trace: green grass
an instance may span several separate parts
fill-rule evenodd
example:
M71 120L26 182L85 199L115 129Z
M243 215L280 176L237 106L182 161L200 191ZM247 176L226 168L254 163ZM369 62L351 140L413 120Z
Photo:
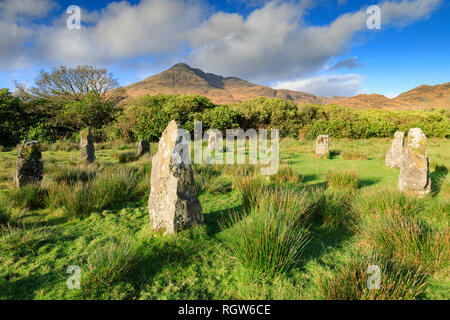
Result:
M108 143L96 145L96 162L88 167L80 166L78 145L65 142L58 145L48 145L43 154L44 168L43 201L36 190L11 198L17 149L5 149L0 154L0 197L5 204L0 206L0 215L6 212L0 235L0 299L445 299L450 299L450 283L448 247L450 195L448 168L450 161L450 140L429 139L430 170L434 193L421 201L396 192L399 171L385 166L384 157L391 144L390 139L350 140L333 139L330 145L332 152L329 159L317 159L314 154L315 142L283 139L280 148L282 163L280 172L275 177L261 177L256 166L193 166L196 184L206 223L171 236L151 232L147 205L150 182L151 156L146 156L131 162L120 163L114 156L123 151L137 154L136 146ZM367 290L367 266L375 262L382 270L381 291ZM81 290L69 290L66 285L69 265L80 265L82 273ZM349 171L357 176L357 184L352 181L328 185L330 173L344 174L337 181L346 180ZM308 234L308 243L304 245L292 230L302 230ZM241 245L245 238L241 235L249 236L247 245ZM158 145L153 143L151 147L153 154ZM257 229L271 232L261 234ZM248 252L253 247L261 250ZM31 205L36 198L38 205Z

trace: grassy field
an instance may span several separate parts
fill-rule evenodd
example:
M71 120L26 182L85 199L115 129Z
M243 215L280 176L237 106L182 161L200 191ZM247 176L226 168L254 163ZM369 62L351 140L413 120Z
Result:
M331 159L319 159L314 156L314 142L284 139L280 147L282 164L278 175L260 178L258 168L247 166L194 166L195 179L205 217L204 224L170 237L151 232L147 207L150 186L151 156L135 159L137 148L129 145L96 144L97 161L91 165L80 165L78 145L64 142L43 146L45 175L42 187L15 188L13 181L17 149L0 151L0 299L450 299L450 251L449 240L450 180L448 169L450 162L450 140L430 139L428 150L433 193L420 201L396 192L399 170L384 166L384 156L390 145L389 139L351 140L330 140ZM69 290L66 284L68 265L81 266L81 289ZM378 265L381 271L381 289L369 290L366 285L368 265ZM152 153L156 152L157 144L152 144Z

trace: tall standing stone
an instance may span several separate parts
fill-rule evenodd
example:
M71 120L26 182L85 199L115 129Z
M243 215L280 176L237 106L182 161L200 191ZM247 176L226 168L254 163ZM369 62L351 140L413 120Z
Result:
M389 167L394 168L401 168L404 152L404 132L396 132L394 135L394 139L393 139L391 147L387 153L386 156L385 160L385 164Z
M187 143L184 137L185 131L175 121L171 121L163 133L159 143L158 150L152 160L151 183L151 190L148 205L150 218L153 230L172 234L189 227L203 222L203 213L201 205L197 197L191 165L189 160L180 161L180 159L186 159L189 155L187 147Z
M89 129L85 129L80 132L80 138L81 156L81 160L84 161L92 162L96 160L95 154L95 150L93 142L93 138Z
M217 139L217 135L215 131L211 131L211 132L208 139L208 149L211 150L216 150L218 146Z
M19 187L22 187L28 184L32 183L40 185L42 181L43 177L44 167L43 169L42 155L39 141L29 140L25 140L22 144L19 150L18 159L17 157L16 179Z
M320 135L317 137L316 144L316 154L320 156L324 156L328 157L329 155L329 139L328 135Z
M140 140L138 144L138 157L140 157L144 155L145 154L150 152L150 145L148 141L144 140Z
M398 185L399 190L403 192L412 194L418 197L422 197L431 192L431 180L429 174L429 159L427 156L427 139L421 128L414 128L409 130L407 140L404 149L404 154L400 170Z

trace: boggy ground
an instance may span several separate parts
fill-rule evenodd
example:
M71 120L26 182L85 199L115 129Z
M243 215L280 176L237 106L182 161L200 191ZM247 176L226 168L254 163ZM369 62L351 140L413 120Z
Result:
M14 174L17 149L0 152L0 299L446 299L450 299L449 230L450 179L448 173L450 154L450 141L430 139L428 151L431 161L432 195L420 200L401 195L396 190L399 171L384 166L384 156L390 145L388 139L352 140L330 140L331 159L319 159L314 156L314 142L286 139L281 142L282 165L278 174L272 177L260 177L258 168L247 166L195 166L195 179L205 217L204 224L171 237L151 232L147 210L151 165L151 156L135 159L136 150L134 146L109 143L96 144L97 163L87 166L78 163L79 151L76 144L64 142L43 146L45 177L41 188L31 186L23 190L16 189L11 179ZM68 290L66 281L69 276L66 272L69 265L81 266L81 289ZM368 290L368 265L380 266L380 290ZM158 146L152 143L152 154Z

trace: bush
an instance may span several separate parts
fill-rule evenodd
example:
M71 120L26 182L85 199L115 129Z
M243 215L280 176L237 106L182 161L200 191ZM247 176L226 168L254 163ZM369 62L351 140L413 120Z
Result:
M138 158L137 154L133 152L124 152L114 155L115 160L116 159L122 164L130 162L136 161Z
M41 209L46 207L48 191L39 185L35 184L28 184L20 188L15 188L11 190L7 193L7 198L13 207L32 210L37 209Z
M61 186L60 193L55 195L59 195L59 199L52 195L53 203L57 203L58 201L62 201L66 214L71 218L82 218L87 216L96 209L96 203L92 191L92 183L86 183L78 182L72 186Z
M424 208L423 202L415 197L398 191L372 191L364 193L354 204L354 208L362 215L369 216L376 214L380 215L389 214L397 214L401 216L415 216Z
M122 168L118 170L110 171L105 172L98 176L96 180L92 184L92 195L95 206L98 210L110 209L125 202L139 199L140 195L138 192L137 187L139 181L137 172L133 169Z
M108 290L111 285L123 279L132 269L139 260L139 252L135 247L133 242L128 238L118 240L112 239L103 244L89 254L86 261L87 271L85 275L82 279L82 285L83 293L87 295L94 292Z
M335 190L337 191L326 192L323 197L321 203L319 210L320 210L320 218L321 222L324 226L330 230L336 230L340 228L348 231L353 229L357 221L357 217L352 208L352 201L354 197L354 193L345 190L341 191Z
M302 221L304 219L299 219L298 212L292 208L289 202L279 202L276 196L271 199L269 194L259 194L264 199L268 199L255 208L250 209L247 216L233 212L227 222L221 225L222 230L228 229L225 234L225 239L227 244L233 253L241 262L245 266L255 271L264 273L271 276L277 273L281 273L286 271L298 262L305 247L309 240L309 232Z
M370 247L377 249L379 253L395 260L409 267L419 267L426 272L431 273L438 269L443 265L447 264L450 258L450 253L448 249L450 235L444 230L435 230L425 223L420 221L416 217L404 216L393 213L378 214L367 219L365 223L360 226L359 230L363 243Z
M352 171L341 171L337 172L333 172L329 174L328 175L327 182L328 180L328 186L337 190L353 190L357 188L359 183L359 179L356 173Z
M73 168L66 166L57 171L53 176L53 179L58 183L64 183L72 185L78 182L88 182L94 180L97 172L94 168L81 166Z
M292 184L296 185L301 183L303 181L303 177L297 173L294 169L287 164L282 164L279 168L278 172L274 175L272 175L268 176L269 179L271 183L282 185L288 184Z
M414 269L408 269L390 261L379 257L368 258L360 257L353 257L349 262L336 268L332 277L320 277L318 283L319 289L324 299L329 300L414 300L420 297L424 290L425 285L427 284L425 275ZM367 272L369 265L377 265L380 269L380 289L369 289L367 283L369 277L374 273L368 274Z

